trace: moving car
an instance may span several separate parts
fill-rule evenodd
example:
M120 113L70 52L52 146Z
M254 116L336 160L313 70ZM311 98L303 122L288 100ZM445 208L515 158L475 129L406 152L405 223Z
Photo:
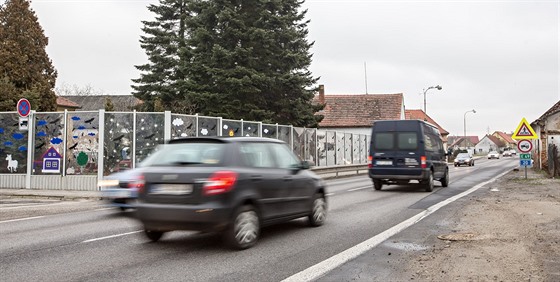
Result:
M500 158L500 154L496 151L490 151L487 156L488 159L498 159Z
M502 154L503 157L511 157L512 155L510 150L504 150L504 152Z
M444 150L441 136L436 126L421 120L380 120L373 123L370 147L370 153L368 157L368 173L373 182L374 190L381 190L383 185L396 184L406 184L417 180L426 191L431 192L434 187L434 180L440 181L443 187L447 187L449 182L449 173L446 158L447 154Z
M101 198L107 202L111 206L119 208L124 211L135 207L137 196L137 189L131 185L131 182L137 178L141 173L141 168L137 168L116 172L105 177L100 181L98 183L98 189L101 193Z
M455 157L454 164L455 167L463 165L474 166L474 160L470 154L466 153L460 153Z
M138 189L137 217L144 227L145 234L151 241L157 241L167 232L175 230L187 230L222 233L226 243L235 248L244 249L253 246L259 239L261 226L307 217L311 226L320 226L325 222L327 210L326 187L321 178L311 171L309 162L299 160L283 141L267 138L245 137L192 137L171 140L150 156L149 166L143 166L142 174L138 176L134 184Z

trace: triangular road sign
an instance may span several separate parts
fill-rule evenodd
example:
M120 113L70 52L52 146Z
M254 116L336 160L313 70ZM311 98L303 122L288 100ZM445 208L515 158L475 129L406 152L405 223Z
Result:
M535 132L524 117L521 121L514 133L511 137L513 139L538 139L538 137Z

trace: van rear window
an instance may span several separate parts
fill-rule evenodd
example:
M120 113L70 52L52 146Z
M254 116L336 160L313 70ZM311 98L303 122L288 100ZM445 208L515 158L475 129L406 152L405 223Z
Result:
M416 132L385 132L381 133L374 133L374 150L414 150L418 148L418 140Z

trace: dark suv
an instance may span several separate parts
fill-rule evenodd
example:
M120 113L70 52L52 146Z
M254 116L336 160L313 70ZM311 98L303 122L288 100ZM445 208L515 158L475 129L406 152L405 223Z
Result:
M431 192L434 186L434 180L440 180L442 187L447 187L449 182L449 173L441 136L437 128L433 125L421 120L380 120L373 123L368 163L369 167L369 177L373 180L374 190L380 190L384 184L406 184L413 180L419 181L426 191Z
M153 241L159 240L165 232L174 230L221 231L226 242L235 248L244 249L253 246L259 237L261 226L282 222L302 217L308 217L311 226L321 226L326 218L327 207L325 186L322 180L309 169L309 163L298 159L284 142L275 139L242 137L194 137L171 140L149 157L149 166L143 168L142 174L137 180L139 195L137 210L138 219L143 223L146 236Z

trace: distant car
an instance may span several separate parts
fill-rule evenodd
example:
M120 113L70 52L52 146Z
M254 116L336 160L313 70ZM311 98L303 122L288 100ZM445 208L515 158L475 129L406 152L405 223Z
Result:
M110 206L117 207L124 211L128 209L135 208L135 204L137 197L137 190L132 181L137 179L141 172L141 168L134 169L124 170L109 175L105 177L100 181L98 183L98 188L101 193L101 198L107 202Z
M513 148L511 151L510 149L510 152L512 156L516 156L517 154L517 150L516 152Z
M503 157L511 157L512 155L510 150L505 150L502 154Z
M454 161L454 165L455 167L463 165L474 166L474 160L470 154L466 153L459 153L456 157Z
M148 166L143 166L142 174L137 177L135 185L139 189L137 211L137 217L144 227L144 233L152 241L157 241L167 232L177 230L186 230L222 233L225 242L234 248L245 249L253 246L259 238L261 226L307 217L311 226L321 226L326 219L327 209L326 188L322 179L310 170L310 162L301 161L283 141L269 138L245 137L190 137L170 140L151 156L151 161Z
M500 158L500 154L496 151L490 151L487 156L489 160L490 159L498 159Z

